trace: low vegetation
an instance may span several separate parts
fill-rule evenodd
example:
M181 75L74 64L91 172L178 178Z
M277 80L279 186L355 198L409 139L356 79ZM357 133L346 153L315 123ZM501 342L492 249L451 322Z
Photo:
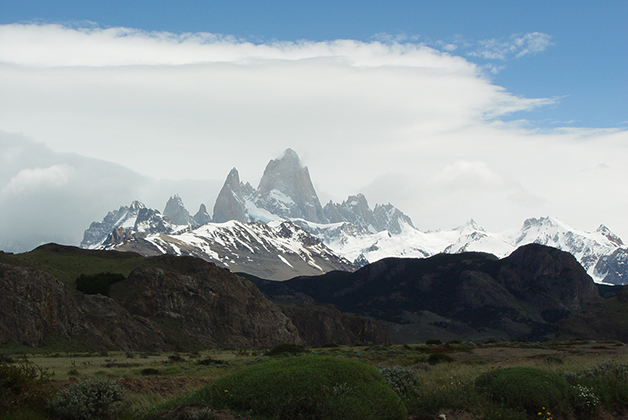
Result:
M0 348L0 418L11 420L222 420L249 419L268 420L291 419L397 419L429 420L444 414L449 419L507 420L546 419L621 419L628 415L628 346L614 342L599 343L575 341L556 343L481 343L457 342L396 346L343 346L303 349L281 346L276 349L203 350L189 353L142 353L138 352L70 353L19 355ZM446 363L430 364L433 355L447 355Z

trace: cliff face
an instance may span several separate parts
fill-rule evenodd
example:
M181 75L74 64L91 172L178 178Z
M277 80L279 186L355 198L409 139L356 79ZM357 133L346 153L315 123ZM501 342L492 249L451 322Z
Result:
M132 270L126 279L110 286L110 297L99 295L82 295L44 271L0 263L0 344L14 341L30 347L50 346L57 349L146 351L167 350L189 350L210 347L268 347L283 343L318 345L334 342L339 344L384 343L390 341L380 325L372 321L358 319L328 308L311 311L297 315L268 300L251 282L198 258L162 256L139 259L133 263L142 266ZM111 251L94 251L80 250L80 260L88 266L92 253L96 259L106 259L114 268L117 261L128 264L128 254ZM57 246L55 253L76 257L75 248Z
M77 295L65 285L47 273L31 269L0 264L0 344L13 341L32 347L46 346L56 340L69 341L75 337L89 347L124 350L157 350L170 348L150 321L135 317L129 312L111 299L100 295Z
M164 255L155 259L161 267L171 265L176 271L167 271L161 268L140 268L133 270L126 280L113 286L111 295L133 314L148 317L173 320L179 322L193 336L206 346L231 347L245 347L270 346L280 343L302 343L297 329L276 305L266 299L250 282L212 264L190 257L175 257Z
M318 347L329 344L346 345L356 345L391 344L392 340L386 328L372 319L343 313L332 306L307 305L309 306L283 306L283 311L295 325L308 345Z

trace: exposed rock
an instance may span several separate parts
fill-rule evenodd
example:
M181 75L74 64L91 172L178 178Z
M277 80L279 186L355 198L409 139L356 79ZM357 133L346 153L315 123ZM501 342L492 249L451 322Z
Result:
M214 265L198 259L187 257L160 256L146 261L151 267L134 269L126 279L111 287L111 298L98 295L80 295L47 273L32 269L0 264L0 344L15 341L31 347L44 346L53 342L57 345L78 345L83 349L136 350L167 350L206 347L242 347L271 346L281 343L304 343L294 325L278 306L265 298L252 283Z
M200 204L199 210L198 211L193 217L197 225L201 226L207 223L211 222L211 217L208 213L205 204Z
M25 268L0 264L0 345L12 340L28 346L35 347L45 344L55 335L66 339L70 338L73 332L79 332L82 328L79 307L68 287L47 273Z
M556 333L557 339L564 340L576 339L595 340L617 340L628 344L628 286L623 286L615 297L610 298L604 301L589 305L585 310L574 314L556 324Z
M86 348L97 349L136 350L164 350L170 348L159 335L149 321L136 318L112 300L103 296L78 296L64 284L48 274L37 270L0 264L0 345L12 340L29 347L39 347L55 342L62 346L64 340L68 345L71 339L78 338Z
M134 270L125 281L115 284L112 288L111 295L133 314L146 317L169 318L180 322L205 345L221 347L244 347L271 346L278 343L297 343L301 342L296 328L277 306L266 299L250 282L212 264L195 258L187 257L174 257L165 255L154 258L158 265L173 266L177 271L167 271L161 268L139 268Z
M286 218L300 218L319 223L323 223L327 221L315 190L311 181L308 168L302 167L298 155L291 149L287 149L281 157L270 161L266 167L258 187L258 198L256 204L260 207L276 215Z
M625 248L617 248L612 254L600 257L595 266L594 272L598 277L603 278L605 283L619 285L628 284L628 250Z
M236 220L242 222L248 222L249 220L246 209L245 199L241 189L241 185L237 169L233 168L228 175L215 203L213 211L213 222L218 223L222 223L231 220Z
M169 218L172 223L176 225L196 225L195 220L191 217L189 213L185 207L182 200L179 195L173 195L167 202L163 212L163 215Z
M392 340L386 328L374 320L368 318L342 313L333 306L308 305L304 306L282 306L283 311L291 320L297 328L301 336L309 346L318 347L330 344L345 345L360 345L391 344Z

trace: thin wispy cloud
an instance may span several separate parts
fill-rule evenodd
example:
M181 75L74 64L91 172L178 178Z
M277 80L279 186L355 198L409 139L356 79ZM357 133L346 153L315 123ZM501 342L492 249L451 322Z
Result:
M534 32L530 33L513 35L508 38L482 40L477 42L473 49L467 53L469 56L492 60L499 60L503 61L511 59L515 59L530 55L538 54L544 51L552 45L551 36L547 34L539 32Z

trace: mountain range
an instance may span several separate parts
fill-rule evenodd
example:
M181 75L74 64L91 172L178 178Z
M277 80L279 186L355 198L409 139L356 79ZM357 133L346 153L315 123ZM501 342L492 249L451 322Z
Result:
M243 272L266 279L284 280L301 275L316 275L332 271L354 271L367 264L389 257L408 257L425 258L441 253L453 254L471 251L487 252L503 258L522 245L534 243L550 246L571 253L596 282L619 285L628 283L628 247L603 224L594 233L578 230L552 217L528 218L520 227L497 233L487 232L472 220L452 230L423 232L416 228L410 218L391 204L378 204L372 209L363 193L350 196L341 203L321 204L310 177L308 168L303 166L296 152L288 148L281 156L268 162L257 188L240 180L236 167L230 171L216 200L211 217L203 203L195 214L191 215L178 195L170 197L162 213L137 201L108 213L101 222L93 222L85 232L80 247L92 249L112 249L135 252L149 256L164 254L196 256L236 272Z

